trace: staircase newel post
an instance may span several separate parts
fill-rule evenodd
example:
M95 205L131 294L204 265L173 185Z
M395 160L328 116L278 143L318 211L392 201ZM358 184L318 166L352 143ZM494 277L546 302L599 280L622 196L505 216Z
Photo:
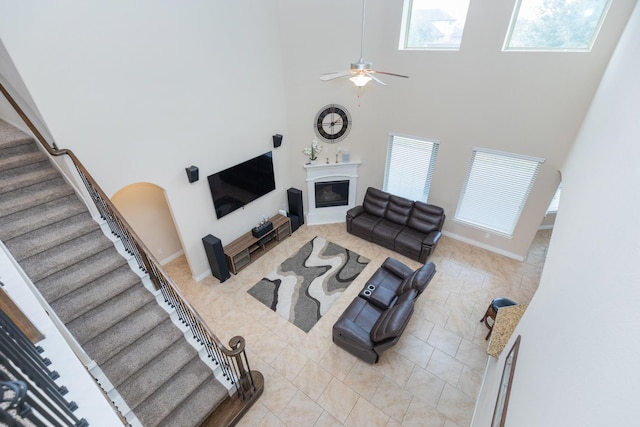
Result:
M238 374L238 393L243 400L247 397L251 397L251 396L255 390L255 385L250 371L248 370L248 361L246 357L245 346L245 339L240 336L235 336L229 341L229 345L233 352L232 354ZM247 366L246 368L243 359L243 355L247 362Z

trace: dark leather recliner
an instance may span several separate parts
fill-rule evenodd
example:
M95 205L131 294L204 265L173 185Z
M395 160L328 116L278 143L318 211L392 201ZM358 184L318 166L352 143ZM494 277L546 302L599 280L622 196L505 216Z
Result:
M363 360L369 363L376 363L384 351L397 343L410 319L413 313L415 299L424 291L436 272L435 266L431 261L415 271L399 261L389 257L367 282L363 289L345 310L333 326L333 340L337 345Z
M347 211L346 218L347 232L395 251L410 258L424 263L433 252L440 238L445 218L444 210L437 206L396 196L370 186L366 192L363 204Z

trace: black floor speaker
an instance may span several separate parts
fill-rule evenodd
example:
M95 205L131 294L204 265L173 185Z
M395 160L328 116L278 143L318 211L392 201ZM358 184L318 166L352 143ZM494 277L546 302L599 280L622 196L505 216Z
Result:
M220 239L210 234L202 238L202 239L205 250L211 270L213 276L217 278L222 282L226 281L230 276L230 272Z
M288 202L289 208L289 215L291 219L292 232L296 231L298 227L304 224L304 217L303 206L302 191L298 189L294 188L289 188L287 191Z
M290 214L289 218L291 223L291 227L292 233L298 229L300 225L299 222L298 216L291 216Z

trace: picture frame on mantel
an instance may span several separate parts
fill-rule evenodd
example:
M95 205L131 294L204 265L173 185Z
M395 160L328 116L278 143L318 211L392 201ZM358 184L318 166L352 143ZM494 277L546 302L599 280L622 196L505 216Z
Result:
M505 425L506 416L511 388L521 339L521 335L518 335L506 358L500 385L498 392L496 404L494 411L491 427L504 427Z

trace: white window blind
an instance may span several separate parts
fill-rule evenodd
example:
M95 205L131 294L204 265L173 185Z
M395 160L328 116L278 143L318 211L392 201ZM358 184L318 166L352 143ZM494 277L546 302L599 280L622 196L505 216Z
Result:
M428 198L439 142L394 134L390 134L387 156L384 183L384 191L413 200L417 200L426 202Z
M540 166L544 159L530 157L482 149L474 148L467 176L459 202L455 218L460 221L492 230L511 236L519 218L536 177Z

